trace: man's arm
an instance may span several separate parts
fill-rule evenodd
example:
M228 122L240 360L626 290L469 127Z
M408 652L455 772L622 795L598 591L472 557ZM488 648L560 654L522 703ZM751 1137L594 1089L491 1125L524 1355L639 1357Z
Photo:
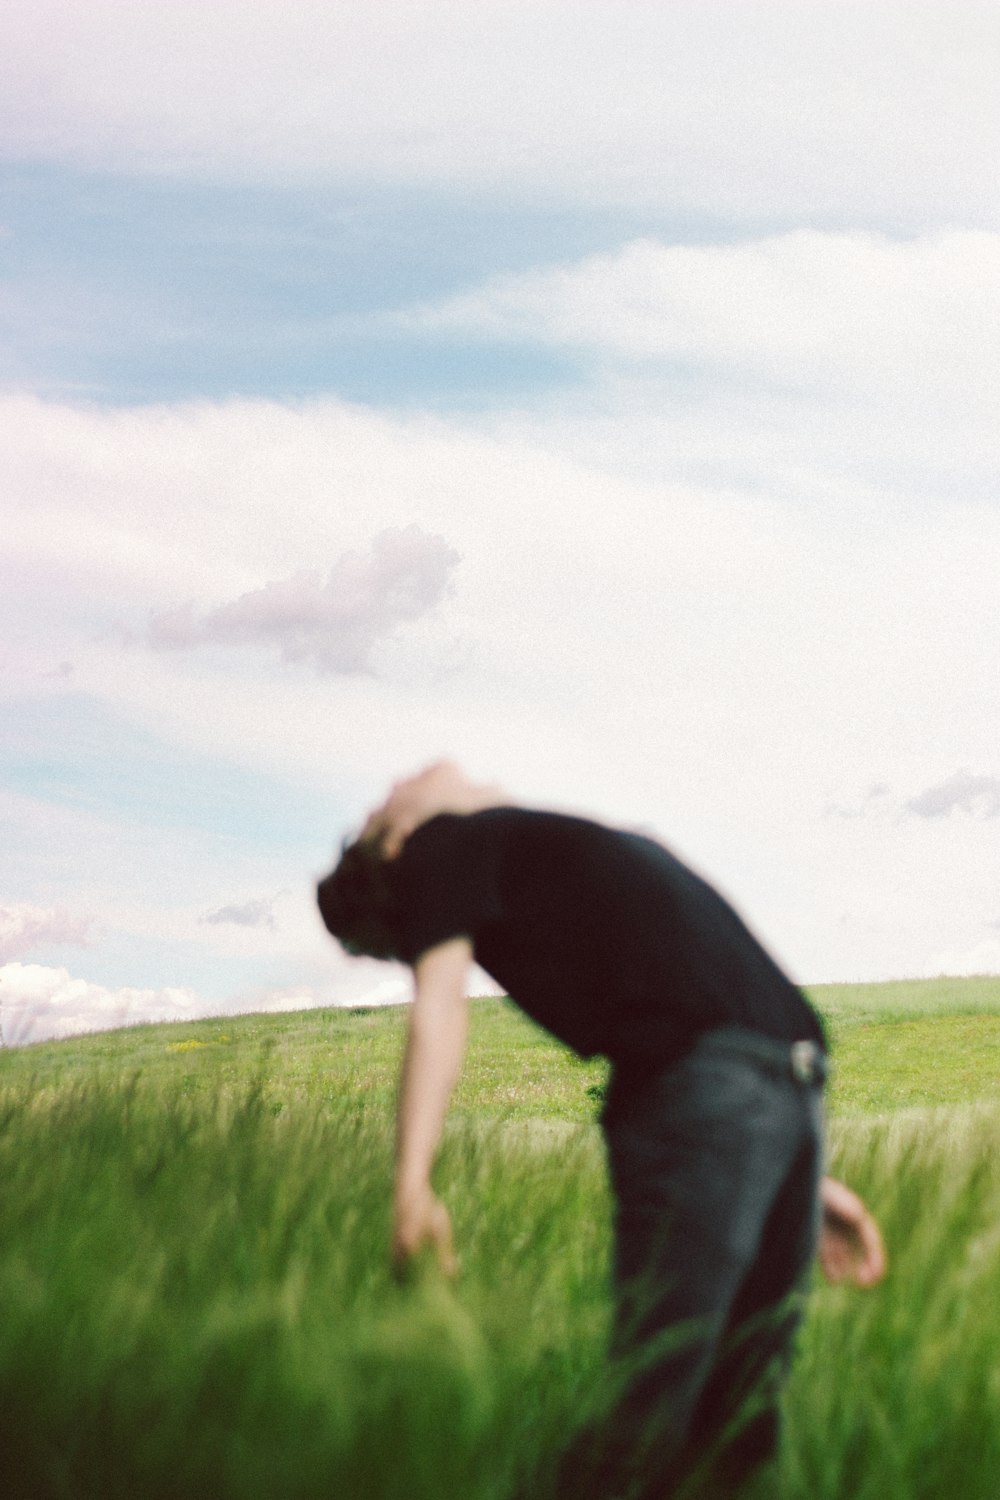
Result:
M397 1111L397 1142L394 1204L393 1257L401 1268L427 1243L433 1248L441 1268L450 1276L457 1269L448 1212L431 1190L431 1172L449 1101L461 1069L467 1040L468 1010L465 988L472 957L472 944L461 936L442 943L422 954L414 965L415 990L402 1069Z
M818 1253L821 1267L827 1279L833 1282L848 1280L861 1287L872 1287L884 1277L887 1262L881 1235L877 1223L860 1197L840 1182L829 1177L822 1177L820 1185L822 1219Z
M442 759L417 774L394 784L386 800L370 814L362 830L361 839L379 844L383 857L390 860L399 854L407 837L420 825L441 813L470 814L490 807L511 805L511 799L497 786L476 784L470 781L455 763Z

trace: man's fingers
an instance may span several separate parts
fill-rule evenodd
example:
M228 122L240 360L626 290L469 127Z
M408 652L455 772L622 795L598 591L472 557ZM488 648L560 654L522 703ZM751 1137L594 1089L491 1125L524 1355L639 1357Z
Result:
M417 825L417 818L410 812L394 808L389 802L370 813L362 828L360 837L363 842L377 844L383 858L390 859L397 857L407 839Z
M876 1222L861 1199L843 1184L831 1178L824 1178L821 1184L821 1196L824 1214L820 1238L819 1257L824 1274L833 1282L849 1279L860 1287L872 1287L881 1280L886 1270L886 1256L881 1234Z
M458 1263L454 1248L450 1216L442 1203L438 1202L431 1232L438 1264L442 1272L449 1278L454 1278L458 1271Z
M415 826L410 820L398 819L394 822L383 826L381 834L381 850L383 858L389 860L396 858L401 851L404 844Z
M886 1256L881 1234L874 1219L866 1212L858 1228L860 1247L860 1255L855 1268L855 1279L857 1284L865 1287L874 1285L884 1277L886 1269Z
M396 1225L393 1238L392 1254L394 1269L398 1278L405 1280L424 1251L430 1251L439 1270L450 1279L457 1274L459 1268L454 1249L450 1217L444 1205L436 1198L429 1203L422 1205L418 1213L411 1217L406 1215Z
M397 1280L404 1282L410 1279L426 1252L432 1253L435 1264L440 1272L451 1281L458 1275L459 1263L451 1242L442 1242L433 1240L414 1249L395 1249L393 1255L393 1271Z

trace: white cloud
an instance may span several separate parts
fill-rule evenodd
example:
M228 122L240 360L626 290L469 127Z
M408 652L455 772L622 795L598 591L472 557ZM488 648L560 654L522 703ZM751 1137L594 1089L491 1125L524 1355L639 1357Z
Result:
M727 219L997 223L998 193L993 165L1000 154L993 64L999 16L988 0L913 5L897 0L674 0L631 0L627 8L613 0L479 0L474 7L451 0L331 6L323 0L155 0L125 9L114 0L11 0L5 9L0 128L8 151L120 169L239 175L325 174L618 206L622 204Z
M390 972L361 963L335 996L327 986L315 986L305 983L252 990L215 1000L201 996L189 987L169 986L160 988L110 987L73 976L67 969L14 962L0 966L0 1044L12 1047L145 1023L190 1021L213 1016L253 1013L284 1013L335 1004L351 1006L397 1004L409 998L411 986L406 975L396 968Z
M168 986L158 990L129 987L111 988L74 977L66 969L14 962L0 966L0 1017L5 1045L12 1046L123 1026L131 1023L186 1019L205 1012L199 1008L198 997L188 988Z
M63 907L40 907L22 903L0 907L0 964L23 957L27 953L42 946L57 945L88 946L88 933L93 923L93 916L73 916Z
M152 617L148 640L156 650L186 650L209 644L240 646L277 645L285 662L310 662L322 673L352 673L370 670L373 649L401 624L411 623L433 610L447 593L459 556L441 537L429 535L416 525L386 530L375 537L367 554L348 553L341 557L325 579L312 570L270 583L198 616L190 605Z
M603 360L629 361L671 369L682 384L709 376L744 395L755 383L801 400L805 393L937 403L942 399L995 416L1000 382L1000 234L952 231L917 240L895 241L874 235L798 231L749 242L689 246L642 240L580 262L503 278L442 304L402 316L409 325L579 348Z

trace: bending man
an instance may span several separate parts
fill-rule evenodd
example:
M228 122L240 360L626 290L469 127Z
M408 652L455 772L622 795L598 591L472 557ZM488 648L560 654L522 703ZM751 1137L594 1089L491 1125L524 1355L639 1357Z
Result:
M430 1243L447 1271L454 1267L449 1215L431 1189L431 1168L466 1045L468 970L475 958L528 1014L583 1057L604 1053L612 1066L603 1119L615 1206L616 1351L636 1368L614 1423L617 1485L659 1496L725 1439L725 1472L736 1482L772 1454L777 1442L777 1396L798 1318L798 1295L817 1247L827 1274L871 1285L885 1268L878 1230L858 1197L821 1173L821 1094L827 1055L819 1018L722 897L658 843L578 817L514 806L497 788L475 786L447 762L396 785L318 891L325 924L350 952L403 960L413 966L415 988L400 1088L393 1252L402 1262Z

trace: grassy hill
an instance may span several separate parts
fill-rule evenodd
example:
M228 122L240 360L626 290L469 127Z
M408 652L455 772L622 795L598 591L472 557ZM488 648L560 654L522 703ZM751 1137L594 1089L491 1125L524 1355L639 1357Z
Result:
M274 1105L286 1106L292 1099L317 1105L350 1097L371 1113L391 1107L405 1022L405 1006L367 1010L316 1010L270 1016L256 1015L135 1027L0 1053L0 1089L28 1085L34 1090L63 1089L75 1080L129 1076L147 1088L210 1093L240 1087L253 1077ZM1000 1099L1000 976L813 987L807 992L825 1019L834 1049L835 1069L828 1101L833 1114ZM606 1070L602 1061L580 1062L506 1001L490 998L473 1002L470 1053L455 1100L456 1111L491 1118L553 1118L582 1123L595 1117Z
M602 1063L578 1063L502 1001L474 1004L472 1046L437 1175L452 1209L463 1263L459 1282L445 1285L427 1268L404 1288L393 1283L386 1258L394 1085L404 1016L398 1011L317 1012L144 1027L0 1054L0 1493L11 1500L200 1500L310 1500L321 1495L377 1500L547 1500L557 1451L605 1398L608 1201L596 1116L605 1076ZM996 1290L1000 1274L1000 979L818 988L814 993L837 1046L831 1101L833 1167L869 1197L884 1223L893 1269L884 1286L868 1296L827 1288L814 1296L789 1397L788 1434L779 1472L768 1477L767 1500L994 1500L1000 1464L1000 1394L995 1375Z

